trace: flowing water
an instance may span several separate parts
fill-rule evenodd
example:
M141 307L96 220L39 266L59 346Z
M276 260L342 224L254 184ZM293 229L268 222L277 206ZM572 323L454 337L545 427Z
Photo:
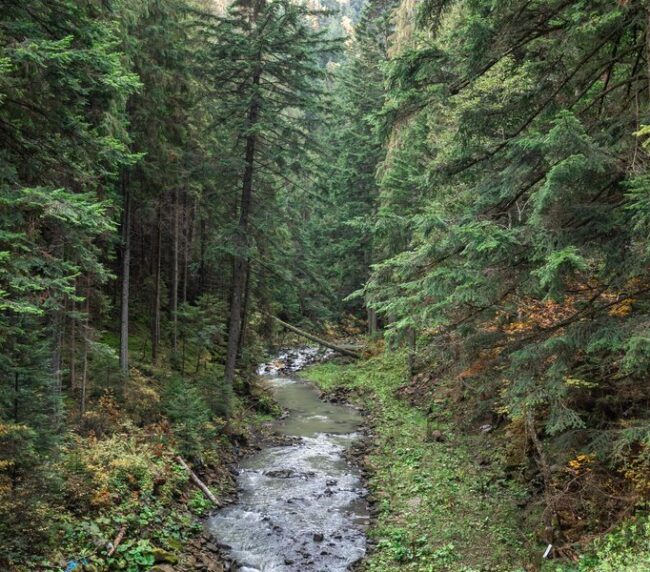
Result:
M365 494L358 470L345 460L345 451L358 436L362 418L354 408L322 401L316 388L293 372L315 358L316 350L308 349L281 354L276 362L262 367L261 371L279 403L289 413L275 424L276 431L297 439L294 445L270 447L246 458L240 466L237 479L240 490L237 502L217 512L208 522L208 527L220 543L229 546L227 551L236 564L234 569L243 572L295 572L299 571L342 572L361 559L365 552L366 540L364 531L368 518Z

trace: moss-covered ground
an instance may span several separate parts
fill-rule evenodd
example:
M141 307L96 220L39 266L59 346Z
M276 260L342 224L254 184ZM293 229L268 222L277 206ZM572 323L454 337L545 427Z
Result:
M349 365L340 365L330 362L310 368L305 375L326 391L344 388L351 391L350 398L369 412L374 440L365 461L371 475L368 485L380 508L370 536L377 544L364 565L368 571L384 572L396 569L423 572L446 571L501 571L524 570L529 541L520 525L517 502L525 496L525 491L505 478L485 436L461 433L442 404L430 416L429 432L438 431L442 441L427 440L427 413L398 397L397 390L407 382L404 355L392 354Z
M372 437L364 463L369 472L368 486L379 510L370 531L370 539L375 544L363 566L366 572L389 572L395 570L419 572L509 572L532 571L555 572L650 572L650 518L634 517L588 547L576 562L541 559L545 546L537 538L533 529L535 518L529 511L531 493L518 482L506 477L505 436L497 431L484 433L459 420L463 413L461 406L448 398L445 385L453 384L453 380L439 380L439 394L421 407L402 398L400 390L409 383L404 354L392 353L349 364L330 362L311 367L303 375L314 382L325 392L345 393L350 401L363 407L368 414Z

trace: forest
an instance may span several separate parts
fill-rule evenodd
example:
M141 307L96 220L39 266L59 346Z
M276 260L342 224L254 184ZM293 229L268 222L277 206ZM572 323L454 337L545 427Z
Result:
M650 566L650 1L630 0L4 0L0 4L0 571L155 572L262 570L338 572L339 568L284 559L282 567L258 568L223 557L232 548L210 535L205 518L237 498L239 463L275 437L267 435L286 415L257 369L287 347L305 346L305 331L336 349L302 374L325 398L363 410L365 437L356 458L371 515L356 570L438 572L645 572ZM324 535L309 530L315 547Z

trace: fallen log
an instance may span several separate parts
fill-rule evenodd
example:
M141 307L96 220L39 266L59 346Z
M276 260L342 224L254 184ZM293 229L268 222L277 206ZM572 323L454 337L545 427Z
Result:
M216 507L222 506L218 500L210 490L198 477L181 457L177 455L176 459L183 468L187 470L189 474L192 481Z
M360 355L356 352L350 349L336 345L328 341L313 335L290 324L274 316L270 316L281 325L287 329L321 345L340 353L356 359L360 359Z
M113 555L125 536L126 530L126 525L122 525L114 541L108 545L108 552L107 554L109 557Z

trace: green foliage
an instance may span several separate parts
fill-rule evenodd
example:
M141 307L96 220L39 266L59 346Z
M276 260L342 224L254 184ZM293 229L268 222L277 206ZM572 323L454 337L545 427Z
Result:
M152 534L129 538L119 550L121 568L146 569L161 541L149 527L170 499L156 497L156 470L175 481L142 442L119 444L117 436L147 427L160 447L175 447L191 460L212 459L209 444L218 434L217 419L232 415L243 392L266 414L277 413L267 394L251 389L250 374L265 341L273 336L272 315L314 323L365 310L371 326L377 314L391 348L416 337L410 364L455 379L477 410L525 433L523 447L535 479L560 466L559 477L544 479L545 521L561 506L583 525L562 529L570 547L606 528L648 498L649 416L645 386L650 371L649 312L650 200L646 5L642 2L538 0L429 0L419 3L376 0L344 6L345 13L357 17L343 56L338 35L350 22L290 0L235 2L223 11L200 0L8 1L0 6L0 484L2 518L17 534L2 540L13 566L29 545L54 546L59 528L66 530L66 546L90 546L128 515L96 504L101 487L130 507L127 497L147 498L129 523ZM388 423L380 442L409 485L445 505L453 498L463 510L489 511L456 482L471 445L461 441L455 455L405 441L422 432L423 416L395 400L396 380L406 381L403 365L388 359L334 379L324 366L323 383L344 383L378 399L372 410ZM375 568L399 565L454 569L475 533L453 524L436 506L425 506L412 526L387 518ZM233 258L245 262L244 303L236 385L223 383L227 314L234 282ZM410 511L389 465L379 460L378 483L398 499L381 499L387 512ZM110 513L106 522L78 528L55 514L63 501L63 514ZM431 537L423 518L447 524L458 537ZM592 459L591 471L575 475L569 463L577 458ZM435 472L440 489L432 492L422 477L421 466ZM237 197L246 185L252 190L249 218ZM485 534L495 545L510 547L491 524ZM617 556L602 554L602 566L624 566ZM164 525L186 531L182 516ZM613 535L611 552L628 551ZM45 475L52 466L62 466L61 476Z
M340 365L330 362L308 368L305 375L325 391L347 389L349 398L369 411L375 437L366 462L371 475L368 485L380 511L369 535L377 542L377 548L368 557L366 569L377 572L395 569L427 572L481 569L512 572L525 561L528 540L521 531L521 515L515 503L527 494L516 484L505 479L498 444L492 437L466 433L453 421L451 402L442 398L437 399L429 414L399 398L398 391L408 377L405 353L395 352L352 365ZM445 436L445 442L430 442L426 436L432 425ZM478 451L490 460L480 462Z
M592 544L585 554L581 556L578 565L566 565L548 564L542 569L546 572L640 572L648 569L650 565L650 525L647 517L632 518L631 520Z
M196 382L202 398L212 414L216 416L224 419L229 417L233 409L234 399L234 389L224 381L222 368L210 368L198 375Z
M165 404L164 408L166 414L172 422L172 428L178 447L182 454L192 459L199 458L205 444L215 437L216 429L211 423L210 410L198 390L191 381L174 376L167 385L164 398Z
M337 66L333 75L333 103L329 122L317 132L321 144L313 159L321 166L318 179L312 184L321 199L315 203L307 238L310 251L324 283L322 287L329 295L326 312L340 316L343 311L356 308L360 303L345 298L360 287L367 279L370 265L374 262L373 228L378 192L376 172L385 152L372 115L382 106L384 98L382 68L387 58L387 49L391 28L390 19L391 9L396 3L390 2L369 2L364 5L343 62Z
M199 516L205 516L210 510L214 509L214 506L209 499L207 499L202 491L195 490L188 502L188 506L193 512Z
M564 494L565 479L545 483L548 515L557 497L567 501L593 531L610 526L622 514L647 498L634 477L636 463L645 463L649 413L641 388L648 373L646 344L648 308L648 180L647 82L637 71L647 27L645 6L635 3L492 2L458 0L450 2L424 2L417 23L406 5L397 10L397 27L383 71L382 107L373 111L377 130L385 135L372 237L374 266L360 293L387 326L386 338L395 344L417 329L421 367L433 366L442 376L450 369L483 397L480 405L539 434L542 453L530 444L531 461L543 472L545 464L562 466L579 453L596 454L599 479L612 478L626 500L601 513L598 498L583 504L576 489ZM376 149L366 142L368 157Z

